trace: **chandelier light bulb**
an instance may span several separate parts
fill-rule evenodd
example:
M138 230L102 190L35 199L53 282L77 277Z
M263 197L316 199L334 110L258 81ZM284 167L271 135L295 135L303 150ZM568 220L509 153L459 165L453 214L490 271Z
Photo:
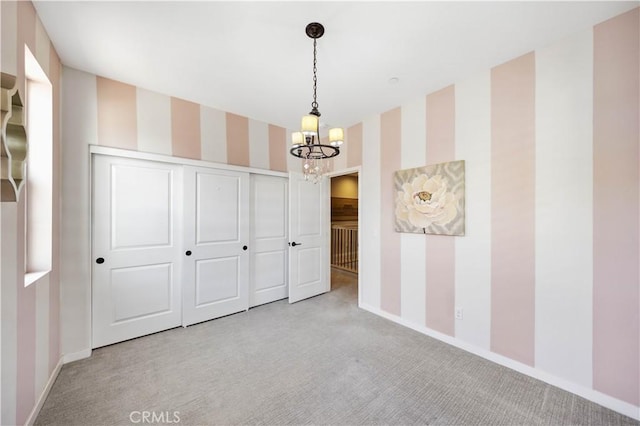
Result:
M302 132L305 136L309 136L316 135L318 131L318 117L314 115L306 115L302 117L301 124Z
M344 140L344 132L342 128L331 128L329 131L329 140L331 145L337 147L341 146Z
M304 143L304 136L302 132L295 132L291 134L292 142L292 148L296 148L300 146Z

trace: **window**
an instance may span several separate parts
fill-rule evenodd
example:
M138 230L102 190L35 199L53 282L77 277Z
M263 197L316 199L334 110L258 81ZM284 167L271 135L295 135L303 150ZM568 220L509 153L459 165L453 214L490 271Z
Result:
M52 258L52 180L53 162L52 158L53 146L53 105L52 86L45 73L29 49L25 45L25 70L27 91L26 98L26 124L28 140L28 149L26 165L26 182L24 190L25 202L25 287L36 281L51 270Z

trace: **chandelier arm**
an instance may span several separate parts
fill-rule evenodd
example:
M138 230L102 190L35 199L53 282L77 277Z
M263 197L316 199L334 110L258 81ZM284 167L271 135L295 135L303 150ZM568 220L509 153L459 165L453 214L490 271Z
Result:
M338 147L316 143L317 144L305 145L291 148L290 153L298 158L314 160L318 160L331 158L339 155L340 151Z
M336 147L331 146L327 145L321 145L321 151L324 157L327 158L331 158L338 155L340 150ZM325 148L331 151L328 154L325 152Z

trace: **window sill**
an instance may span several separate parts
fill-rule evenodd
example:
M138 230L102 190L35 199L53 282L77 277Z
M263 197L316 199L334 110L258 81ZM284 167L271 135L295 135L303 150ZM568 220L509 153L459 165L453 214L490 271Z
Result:
M41 271L25 273L25 275L24 279L25 283L24 286L27 287L32 284L36 282L42 278L48 275L51 271L49 270L44 270L46 271Z

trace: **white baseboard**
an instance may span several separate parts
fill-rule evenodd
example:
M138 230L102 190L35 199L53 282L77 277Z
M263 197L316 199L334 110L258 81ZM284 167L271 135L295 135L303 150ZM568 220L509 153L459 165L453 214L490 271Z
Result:
M84 350L72 353L66 354L63 356L63 363L66 364L75 361L83 359L88 358L91 356L91 349L86 349Z
M30 426L34 423L58 375L61 369L63 364L90 357L91 355L91 349L88 349L74 353L67 354L60 358L56 366L52 372L46 384L39 397L37 402L26 421L24 425Z
M511 369L562 389L632 418L640 421L640 407L634 405L586 387L571 382L551 374L479 347L470 344L420 325L408 321L395 315L390 314L364 303L360 303L359 307L372 313L461 349Z
M51 374L35 405L27 419L25 425L29 426L33 425L43 405L46 400L53 385L60 371L63 364L63 360L61 357Z

